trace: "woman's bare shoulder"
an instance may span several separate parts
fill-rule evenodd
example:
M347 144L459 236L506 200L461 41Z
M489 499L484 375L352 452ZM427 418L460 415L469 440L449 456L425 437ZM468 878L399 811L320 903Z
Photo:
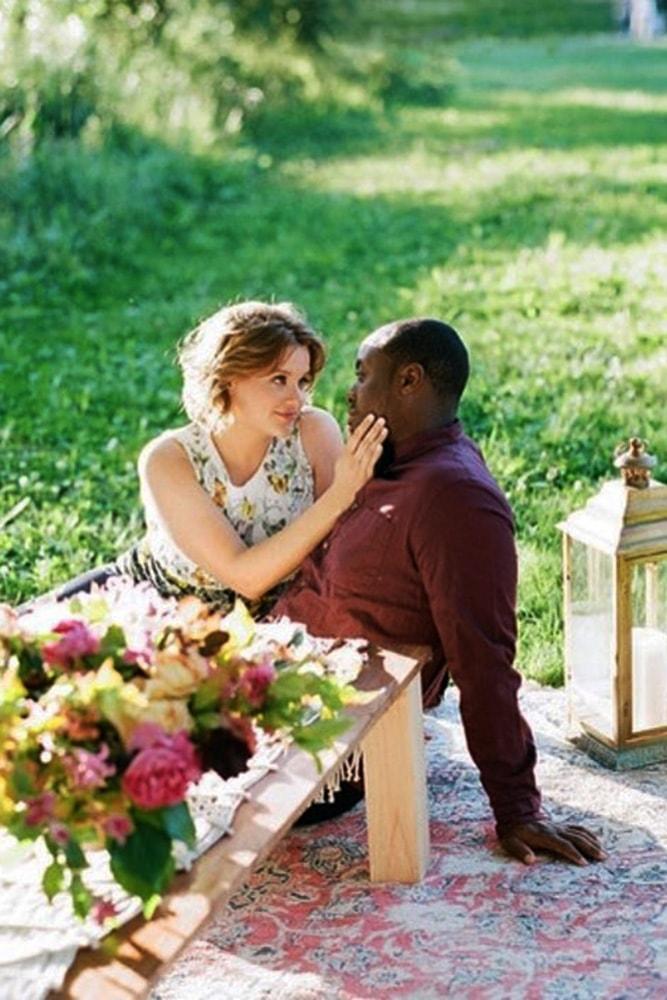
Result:
M162 471L188 462L186 451L180 441L176 430L167 430L151 440L142 448L138 460L139 473L143 475Z

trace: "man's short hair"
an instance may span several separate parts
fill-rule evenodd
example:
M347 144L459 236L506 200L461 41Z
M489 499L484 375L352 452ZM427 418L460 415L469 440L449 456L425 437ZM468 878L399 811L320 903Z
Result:
M453 399L458 402L466 386L469 374L469 358L467 349L456 330L444 322L428 318L414 318L393 323L385 327L381 350L394 361L395 367L409 363L419 363L424 369L439 397L444 400Z

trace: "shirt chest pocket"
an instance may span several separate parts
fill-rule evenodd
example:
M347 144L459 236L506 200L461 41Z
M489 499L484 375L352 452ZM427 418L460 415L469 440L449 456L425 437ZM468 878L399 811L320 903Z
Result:
M393 503L377 507L353 507L341 521L331 542L331 550L328 566L329 581L333 588L359 592L360 587L367 589L368 585L380 583L393 564L397 565L394 550L398 534Z

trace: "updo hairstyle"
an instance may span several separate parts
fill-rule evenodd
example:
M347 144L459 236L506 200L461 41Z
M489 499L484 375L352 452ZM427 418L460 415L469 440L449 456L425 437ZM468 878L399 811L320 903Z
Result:
M178 360L183 376L182 402L190 421L213 427L223 422L230 405L229 385L232 379L266 372L277 366L281 357L287 350L299 346L307 347L310 359L310 375L314 380L323 367L325 359L324 345L292 303L269 304L256 301L248 301L225 307L207 318L185 337L178 350Z

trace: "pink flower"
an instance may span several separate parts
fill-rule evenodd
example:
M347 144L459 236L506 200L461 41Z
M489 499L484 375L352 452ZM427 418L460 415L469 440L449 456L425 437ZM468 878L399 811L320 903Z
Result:
M70 833L67 827L62 823L53 820L49 825L49 837L58 845L64 847L69 843L70 837Z
M73 750L72 754L64 759L64 765L75 788L83 790L99 788L105 784L106 779L115 773L116 769L114 765L106 762L109 755L109 749L106 744L102 744L99 751L95 753L79 748Z
M27 801L27 808L25 816L26 823L31 826L36 826L41 824L52 817L57 795L51 791L47 791Z
M240 692L252 706L258 708L263 704L268 687L275 680L277 673L271 661L267 658L263 661L250 667L243 673L239 686Z
M161 745L165 740L167 745L171 746L173 739L165 730L156 723L152 722L145 722L136 726L129 742L129 749L136 749L141 750Z
M201 775L201 768L196 751L184 730L172 735L166 733L156 725L148 723L138 726L133 736L131 747L142 747L127 769L122 780L122 788L132 802L141 808L148 810L174 805L183 801L190 782L198 780Z
M103 925L109 919L116 917L118 913L116 906L110 901L102 899L98 899L93 903L92 912L93 917L98 924Z
M139 649L129 648L124 651L122 655L123 662L129 665L142 665L149 664L153 651L152 647L148 644L143 648Z
M103 828L105 833L109 838L118 841L122 845L133 830L133 825L129 817L121 814L112 814L104 821Z
M90 630L86 624L79 620L74 619L61 621L51 630L63 637L59 640L43 645L42 654L46 663L63 667L71 667L76 660L87 655L92 655L98 652L100 648L100 641Z

